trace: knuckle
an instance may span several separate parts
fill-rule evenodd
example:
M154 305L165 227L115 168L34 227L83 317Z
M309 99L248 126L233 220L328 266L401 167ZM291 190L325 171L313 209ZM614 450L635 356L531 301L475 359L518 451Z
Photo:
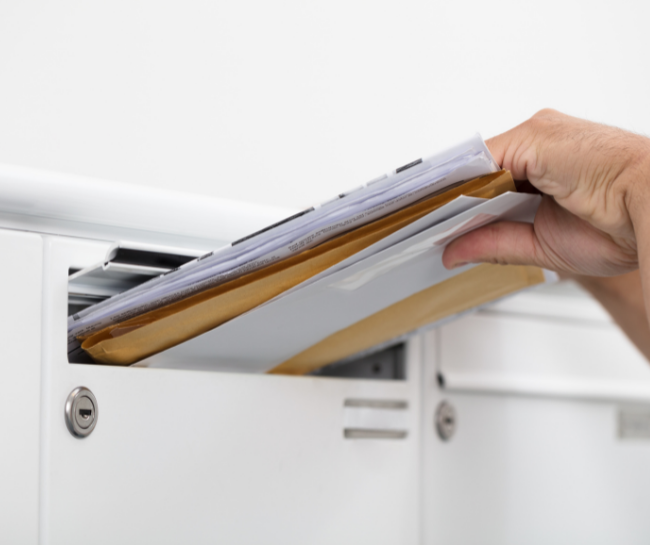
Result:
M539 111L530 118L527 122L531 129L537 132L541 132L555 126L560 120L561 114L555 110L546 108Z
M531 119L542 119L555 118L561 115L559 111L549 108L543 108L534 114Z

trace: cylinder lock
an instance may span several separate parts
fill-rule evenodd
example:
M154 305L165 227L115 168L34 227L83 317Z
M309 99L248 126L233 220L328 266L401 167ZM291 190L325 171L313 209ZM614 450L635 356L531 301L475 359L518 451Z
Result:
M92 392L87 388L82 386L74 389L69 395L65 404L65 419L68 429L73 436L80 438L88 436L94 429L96 425L98 416L98 407L96 399Z
M440 439L444 441L449 441L454 434L457 426L457 418L455 408L448 402L443 400L439 404L436 410L434 420L435 424L435 428Z

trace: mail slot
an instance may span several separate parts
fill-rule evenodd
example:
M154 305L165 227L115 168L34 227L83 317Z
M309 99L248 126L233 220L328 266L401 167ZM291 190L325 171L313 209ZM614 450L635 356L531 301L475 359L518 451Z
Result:
M146 282L153 277L167 272L201 255L201 252L183 248L172 248L122 242L113 244L109 249L104 260L83 269L70 268L68 283L68 316L73 316L78 312L123 291ZM311 373L312 376L382 380L403 380L405 376L404 353L404 343L399 343L384 347L374 347L359 354L355 354L340 361L334 362ZM93 364L93 360L81 350L68 355L68 362L73 363ZM179 357L177 367L188 369L186 358ZM153 361L140 363L139 367L156 366L154 355ZM219 370L217 361L213 369Z

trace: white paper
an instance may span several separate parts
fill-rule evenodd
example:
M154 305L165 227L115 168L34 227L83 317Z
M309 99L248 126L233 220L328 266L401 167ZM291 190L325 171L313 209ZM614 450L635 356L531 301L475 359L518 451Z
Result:
M541 199L538 195L505 193L376 253L372 247L367 249L370 256L329 274L327 270L319 276L318 281L304 284L186 343L157 355L158 364L162 366L179 358L204 359L204 368L224 363L243 372L265 372L333 334L414 294L472 268L472 264L448 271L442 264L442 254L447 243L436 245L428 242L442 234L446 236L455 230L459 233L474 217L491 216L493 221L507 220L532 222ZM354 290L341 289L337 284L357 275L362 275L398 255L425 242L430 246L427 251L417 253L399 267L389 268Z

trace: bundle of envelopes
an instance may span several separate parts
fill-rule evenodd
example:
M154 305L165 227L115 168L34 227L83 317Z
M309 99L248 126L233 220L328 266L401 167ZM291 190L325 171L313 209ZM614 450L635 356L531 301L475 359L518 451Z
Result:
M327 202L213 252L71 316L68 322L68 352L83 349L98 363L128 365L188 341L210 343L210 356L248 371L303 374L535 284L545 282L544 271L533 267L486 265L469 265L448 272L440 261L446 243L476 227L498 220L533 221L540 197L517 193L510 173L499 169L479 135L442 152L409 164Z

